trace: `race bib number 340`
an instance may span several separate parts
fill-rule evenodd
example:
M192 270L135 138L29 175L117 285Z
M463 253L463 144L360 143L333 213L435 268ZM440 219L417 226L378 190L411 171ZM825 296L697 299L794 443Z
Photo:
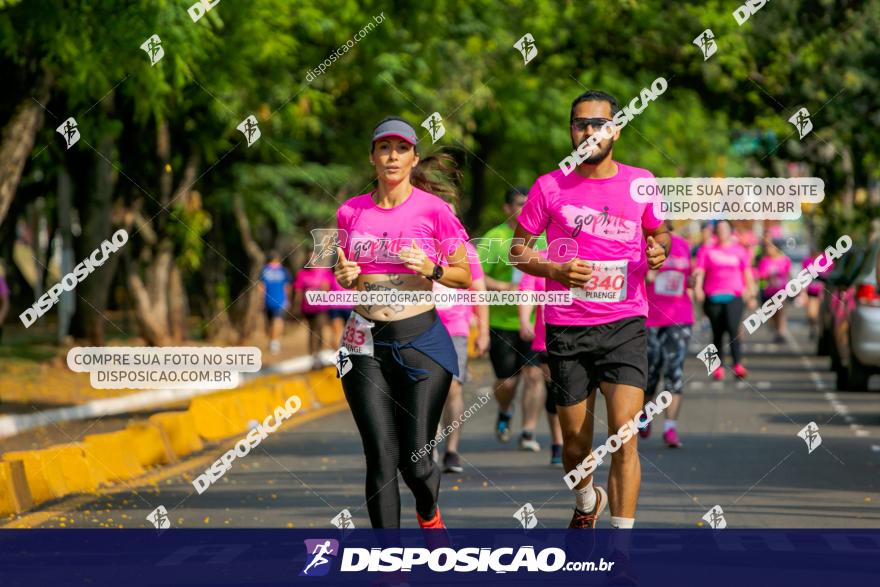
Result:
M356 312L352 312L345 326L342 339L342 345L348 350L349 354L374 356L374 345L371 330L374 324L361 316Z
M623 301L626 297L628 260L620 260L618 261L588 261L592 267L592 275L583 288L571 288L573 298L585 301L609 303Z

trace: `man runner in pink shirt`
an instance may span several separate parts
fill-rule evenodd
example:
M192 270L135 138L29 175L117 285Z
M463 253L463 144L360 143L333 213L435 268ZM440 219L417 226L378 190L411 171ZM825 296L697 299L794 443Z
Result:
M572 290L573 304L545 306L546 341L551 375L557 392L558 414L563 433L563 461L566 471L572 471L591 453L595 391L598 387L606 398L609 436L628 424L642 408L648 370L646 351L647 345L645 275L649 269L660 269L671 244L665 225L653 213L652 204L636 202L630 195L630 183L637 178L653 177L650 172L614 161L611 150L621 131L616 128L610 138L603 138L576 170L567 176L559 169L538 178L529 194L518 223L510 255L523 272L547 278L546 291ZM591 474L574 486L576 507L569 528L594 528L610 497L611 525L616 528L633 528L640 484L640 467L635 434L611 458L608 493L594 484ZM570 115L571 144L576 147L602 128L620 110L617 101L605 92L589 91L574 99ZM546 231L548 263L532 247L535 238Z

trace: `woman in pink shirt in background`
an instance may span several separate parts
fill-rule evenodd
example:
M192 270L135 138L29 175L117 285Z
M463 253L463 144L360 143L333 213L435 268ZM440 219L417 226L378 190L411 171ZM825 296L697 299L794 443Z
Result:
M757 267L757 273L760 279L765 280L765 285L761 292L762 304L770 299L772 295L785 288L791 272L791 259L779 249L769 235L765 235L763 242L763 252ZM781 305L771 319L776 331L773 341L779 343L785 341L786 328L785 305Z
M661 270L649 272L647 276L647 295L649 310L646 325L648 329L648 358L649 366L648 383L645 395L646 402L652 399L663 374L665 389L673 394L672 402L665 413L663 440L671 448L677 448L681 446L677 430L677 416L680 410L683 388L683 369L694 320L691 296L692 291L688 286L691 275L690 248L687 240L673 233L671 223L667 222L671 238L670 252ZM647 439L650 435L651 422L640 428L640 436Z
M718 220L715 226L716 243L702 246L697 253L695 271L695 300L703 305L705 313L709 319L713 333L713 339L721 364L712 374L715 379L721 381L724 377L724 334L729 336L729 348L733 359L735 376L742 379L748 375L742 363L741 346L738 338L740 323L744 308L744 298L750 309L756 309L755 286L746 250L732 239L731 224L726 220Z
M294 298L293 307L296 318L302 317L306 319L308 330L308 352L313 358L325 347L323 333L324 328L327 324L327 306L310 304L306 292L326 292L331 290L335 281L332 270L328 268L316 267L305 267L296 273L294 281Z
M531 354L523 368L523 376L527 384L533 385L532 389L540 389L543 385L545 398L544 403L552 438L551 447L551 465L562 465L562 433L559 421L556 403L556 396L550 376L546 346L546 330L543 305L520 304L519 308L520 330L519 334L522 339L531 342ZM546 291L546 278L524 273L518 286L520 291ZM532 324L532 314L534 308L535 322Z
M437 313L452 338L458 360L459 375L453 377L444 409L443 425L446 432L446 447L443 459L443 472L459 473L463 471L459 450L461 429L463 425L464 405L462 386L467 381L468 343L472 318L476 316L478 332L475 345L478 357L484 355L489 347L489 309L487 305L452 304L437 307ZM465 244L472 277L471 291L486 291L484 273L476 250L469 242ZM433 292L453 292L458 291L435 282Z

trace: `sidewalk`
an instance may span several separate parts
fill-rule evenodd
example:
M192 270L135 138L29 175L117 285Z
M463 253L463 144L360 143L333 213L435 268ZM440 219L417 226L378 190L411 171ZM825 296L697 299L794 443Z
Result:
M88 374L71 372L66 363L67 348L59 348L53 357L41 359L40 354L50 352L47 347L34 350L32 358L3 359L0 363L0 416L30 414L61 407L82 405L93 400L121 397L144 391L139 389L104 390L91 388ZM123 429L132 421L144 420L154 413L185 407L191 401L184 398L181 402L164 404L154 409L137 410L131 413L105 416L97 418L54 423L22 432L14 436L0 439L0 451L40 449L52 444L80 441L86 434L104 433ZM266 341L258 345L263 351L262 363L264 368L287 360L306 355L308 340L306 327L295 322L288 322L282 342L282 352L276 355L268 354ZM208 344L200 341L186 343L193 346L204 346ZM110 340L108 346L118 345L122 341ZM125 340L129 345L138 344L138 340Z

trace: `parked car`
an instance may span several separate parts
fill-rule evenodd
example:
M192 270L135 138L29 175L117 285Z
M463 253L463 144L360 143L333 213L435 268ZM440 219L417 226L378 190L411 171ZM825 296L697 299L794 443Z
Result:
M865 249L859 249L860 257L849 264L844 263L847 281L840 284L831 313L831 356L839 390L867 390L869 377L875 373L880 373L880 294L878 287L876 266L880 249L880 241L874 241Z

